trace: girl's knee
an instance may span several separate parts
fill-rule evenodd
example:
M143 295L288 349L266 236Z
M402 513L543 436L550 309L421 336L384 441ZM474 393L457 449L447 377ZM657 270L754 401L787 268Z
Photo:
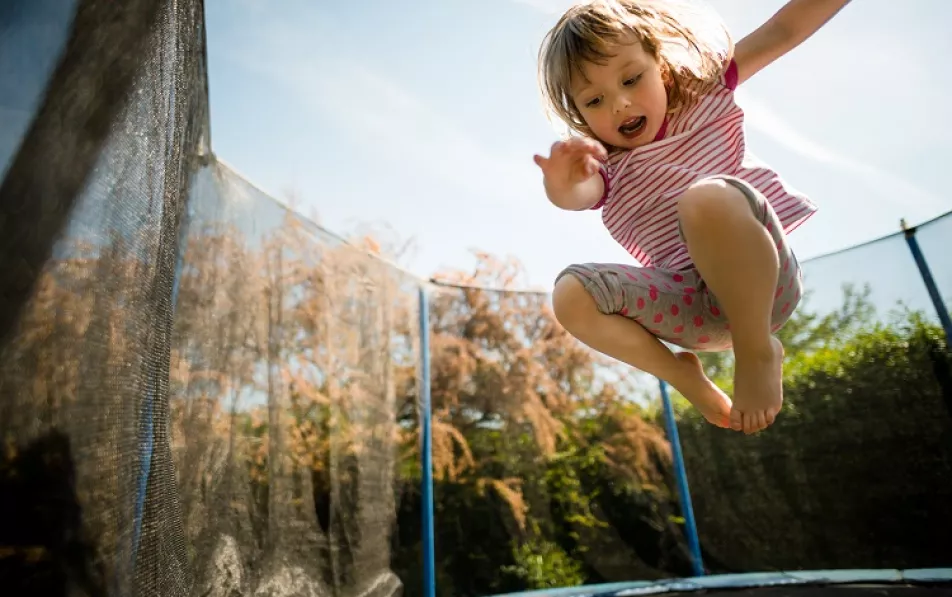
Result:
M567 273L559 277L555 284L552 295L553 310L556 318L563 327L570 328L579 318L590 314L595 309L595 303L582 282L574 275Z
M721 179L707 179L695 183L682 194L678 201L678 215L682 224L689 227L696 224L709 224L711 220L746 213L752 215L749 203L741 191L729 183Z

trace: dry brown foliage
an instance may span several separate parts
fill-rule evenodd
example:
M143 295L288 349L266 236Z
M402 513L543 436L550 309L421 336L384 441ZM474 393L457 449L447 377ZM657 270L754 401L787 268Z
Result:
M448 286L434 290L432 302L432 385L435 475L448 481L474 479L478 487L492 486L522 526L528 507L520 486L509 477L486 476L489 470L498 471L498 459L483 463L470 445L476 428L494 428L518 435L528 430L536 449L534 458L545 459L555 455L562 439L582 443L598 441L604 449L607 465L621 478L649 489L661 489L670 459L670 447L662 430L647 421L633 401L637 396L633 383L612 383L599 380L610 374L625 381L630 375L625 369L587 349L563 330L555 319L546 294L515 291L521 284L522 273L518 262L499 260L485 253L476 253L476 266L471 273L459 271L444 272L435 279ZM592 416L601 419L598 438L586 437L581 424Z
M259 537L260 550L295 554L324 553L335 578L343 578L340 549L352 551L352 566L389 566L388 536L395 517L394 489L420 457L418 282L372 254L393 260L393 245L363 233L353 244L341 243L292 213L274 207L272 216L252 201L256 222L242 208L250 190L239 198L193 218L185 243L168 365L167 406L158 395L156 433L167 434L186 539L190 544L217 533ZM501 498L522 533L531 509L520 472L476 442L482 430L493 429L512 439L531 437L531 448L518 454L523 465L552 458L566 440L603 443L608 465L621 477L649 486L660 484L670 455L664 436L632 407L633 389L600 379L618 366L592 353L564 332L555 320L545 293L514 292L522 277L518 263L479 252L473 272L443 272L441 282L501 290L430 286L433 473L441 483L467 483ZM5 348L0 385L0 414L21 440L50 427L65 427L90 445L79 445L83 496L96 534L113 547L127 531L138 480L138 449L145 396L157 389L146 372L161 364L162 354L147 354L157 321L144 283L155 270L118 235L107 243L70 247L67 258L52 263L37 288L15 343ZM223 197L237 193L232 175L214 163L204 181ZM598 439L585 435L580 424L595 415L609 422ZM328 511L327 520L313 520L320 508Z

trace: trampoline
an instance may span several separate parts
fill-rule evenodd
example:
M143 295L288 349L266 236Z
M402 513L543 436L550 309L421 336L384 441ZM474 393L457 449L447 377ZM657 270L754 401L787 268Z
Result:
M373 242L332 234L264 192L215 154L208 94L205 4L200 0L8 0L0 6L0 594L6 596L214 597L559 596L733 592L751 596L949 594L952 580L952 418L949 300L952 295L952 212L858 247L804 262L808 309L785 333L789 356L788 408L771 432L750 438L706 426L656 379L636 376L577 345L554 322L546 294L504 285L516 277L514 265L483 255L475 270L423 280L392 264ZM729 370L730 362L711 354L704 362L713 376Z

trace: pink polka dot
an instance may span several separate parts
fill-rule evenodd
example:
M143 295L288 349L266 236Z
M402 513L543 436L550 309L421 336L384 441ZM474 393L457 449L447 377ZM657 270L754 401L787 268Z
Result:
M628 311L627 307L621 309L620 313L622 316L626 316L628 315Z
M673 330L674 333L679 334L683 332L684 330L684 326L682 325L677 325Z
M790 262L788 258L787 260L785 260L783 267L783 271L785 272L789 271Z
M654 335L658 336L661 333L660 330L656 329L649 329L649 332Z
M778 331L780 328L781 327L780 324L776 324L771 327L771 331L774 332Z
M772 222L768 222L766 225L766 228L768 232L772 232L773 228Z
M715 317L720 315L720 311L717 306L713 305L712 305L710 309L711 312Z
M626 275L630 280L637 281L637 279L634 275L630 273L626 273Z
M649 296L653 302L658 300L658 290L656 287L652 286L649 290Z
M777 242L777 250L780 251L782 250L782 246L783 246L782 240L781 240Z
M641 310L645 308L645 306L646 302L645 302L644 298L640 297L637 300L636 305L637 309Z
M645 271L642 271L641 274L644 279L648 280L652 279L652 275Z
M682 289L687 294L694 294L696 291L696 289L692 287L686 287Z
M694 326L697 327L702 327L704 322L703 317L699 316L695 316L693 320Z
M682 297L682 299L686 305L690 306L693 302L693 298L691 295L687 294Z
M701 336L697 339L700 344L704 344L709 342L710 338L707 336Z
M677 316L679 312L679 308L676 304L672 304L670 310L672 316Z
M662 313L656 313L653 319L654 323L660 323L663 321L664 317Z
M783 307L781 311L782 313L786 314L790 307L790 303L788 301Z
M671 291L673 290L673 288L668 282L664 283L664 286L666 290Z
M783 286L779 286L775 294L775 298L779 298L782 295L784 288Z
M670 338L670 341L675 342L681 342L682 340L682 338L678 337L677 337Z
M675 282L679 283L683 282L684 278L682 275L678 274L674 274L672 278Z

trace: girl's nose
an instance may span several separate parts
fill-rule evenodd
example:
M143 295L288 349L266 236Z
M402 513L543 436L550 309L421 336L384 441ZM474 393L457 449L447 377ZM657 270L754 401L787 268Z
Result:
M630 107L631 103L625 96L620 96L614 101L613 110L616 114L625 110Z

